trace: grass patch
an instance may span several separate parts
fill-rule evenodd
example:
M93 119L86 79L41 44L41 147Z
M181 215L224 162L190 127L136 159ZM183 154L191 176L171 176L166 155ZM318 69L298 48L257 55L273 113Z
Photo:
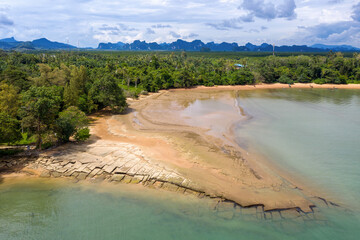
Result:
M123 84L119 84L119 86L123 89L125 97L136 98L140 95L140 93L144 91L144 89L140 86L137 87L124 85Z

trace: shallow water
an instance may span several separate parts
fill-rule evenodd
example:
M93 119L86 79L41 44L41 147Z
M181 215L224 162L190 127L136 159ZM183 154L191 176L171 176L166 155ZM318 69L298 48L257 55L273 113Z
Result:
M202 199L156 190L139 188L135 186L117 185L110 187L100 185L84 186L80 183L74 184L49 180L33 179L10 184L5 183L0 186L0 239L122 239L340 239L346 233L347 237L341 239L355 239L355 229L351 226L344 225L341 221L334 221L328 218L334 209L325 212L326 221L313 221L311 215L305 219L285 219L265 220L258 214L240 213L238 209L225 208L214 211L211 200ZM336 218L345 219L348 217L341 214Z
M276 90L266 90L238 92L238 102L252 119L238 125L236 129L237 141L252 148L268 157L270 161L289 173L303 178L310 184L323 189L347 207L360 211L360 149L359 145L360 135L360 91L356 90L340 89L331 90L327 89L280 89Z
M260 152L268 157L270 161L287 171L308 180L308 182L325 189L337 198L345 208L322 207L316 215L312 214L295 219L277 217L270 220L261 214L230 207L214 209L213 202L208 199L203 199L123 184L115 185L80 183L74 184L57 180L46 180L38 179L19 181L7 180L0 185L0 239L234 239L357 239L360 234L360 209L358 200L360 196L360 154L359 149L360 123L360 91L316 89L309 90L287 89L231 92L234 101L227 105L227 101L217 102L213 99L192 101L184 111L185 115L197 117L201 115L195 113L206 114L217 121L216 113L233 111L239 114L239 119L244 119L236 107L240 106L247 116L251 116L250 120L242 121L236 128L239 144ZM225 116L236 116L232 113ZM215 131L221 131L220 126Z

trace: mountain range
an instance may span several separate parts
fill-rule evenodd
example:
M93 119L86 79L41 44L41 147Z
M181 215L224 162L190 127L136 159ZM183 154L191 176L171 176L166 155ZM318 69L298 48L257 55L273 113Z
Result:
M57 42L49 41L48 39L44 38L37 39L32 41L18 41L13 37L10 38L0 39L0 49L9 50L49 50L70 49L76 49L76 47L71 45Z
M255 45L248 43L243 46L240 46L236 43L226 43L228 42L217 43L211 42L205 43L200 40L196 40L189 42L179 39L177 41L170 43L160 43L152 42L148 43L144 41L136 40L131 43L125 43L121 42L113 43L100 43L96 50L107 50L130 51L198 51L207 52L211 51L242 52L246 51L253 52L273 52L273 45L265 43L259 45ZM18 41L13 37L10 38L0 39L0 49L9 50L71 50L78 49L77 47L67 44L51 41L45 38L41 38L33 41ZM349 45L330 45L317 44L310 46L305 45L279 46L275 46L275 52L325 52L330 51L355 52L360 51L360 49ZM84 48L88 50L93 48Z

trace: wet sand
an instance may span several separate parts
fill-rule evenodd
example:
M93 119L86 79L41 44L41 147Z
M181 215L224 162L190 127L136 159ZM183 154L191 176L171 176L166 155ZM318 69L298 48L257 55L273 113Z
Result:
M148 132L152 135L160 135L167 138L167 143L161 146L163 152L176 150L178 152L176 158L166 155L157 155L156 159L176 169L184 176L194 182L205 192L214 196L220 196L238 203L243 206L263 205L265 210L295 208L300 208L307 213L315 203L308 200L298 186L281 177L259 161L247 156L247 152L236 145L231 134L231 127L234 121L241 120L236 116L226 116L227 121L223 121L226 130L222 135L208 134L209 130L196 126L188 126L175 109L181 109L181 103L175 106L172 101L185 102L217 95L212 90L201 88L184 91L178 90L163 91L138 101L130 102L130 107L136 112L135 116L136 120L132 120L132 127L140 132ZM147 149L149 154L160 151L154 149ZM116 117L118 121L123 121L123 117ZM134 118L133 112L127 117ZM205 125L212 123L208 121Z

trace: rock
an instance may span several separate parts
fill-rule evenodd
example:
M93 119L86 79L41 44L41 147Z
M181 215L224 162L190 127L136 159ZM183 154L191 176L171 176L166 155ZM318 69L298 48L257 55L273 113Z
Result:
M74 172L73 168L72 170L69 170L63 174L63 176L68 177L72 176L72 175Z
M57 168L56 171L63 174L64 173L68 170L68 169L61 167L62 168Z
M148 182L146 181L150 178L149 177L148 175L143 176L142 174L143 178L142 181L143 183Z
M111 181L115 181L119 182L126 176L123 174L116 174L112 175L110 179Z
M84 180L88 175L88 173L82 172L80 172L76 178L80 180Z
M138 174L147 175L149 175L149 177L157 170L152 166L151 166L148 164L145 165L143 165L143 166L138 172Z
M200 198L204 198L205 197L205 193L199 193L198 197Z
M69 160L65 160L61 162L60 165L63 166L67 165L69 162Z
M123 166L121 166L119 171L124 172L122 173L127 173L130 169L138 163L138 161L130 161L126 162Z
M186 189L182 187L178 187L177 192L178 192L182 194L184 194L184 193Z
M87 168L91 171L92 171L96 168L101 168L99 167L97 162L94 163L92 163L88 164Z
M103 169L103 171L110 174L111 173L116 169L116 166L112 165L108 166L105 166Z
M127 175L125 175L125 176L122 180L121 182L126 183L130 183L132 181L132 177L131 177Z
M40 177L47 178L51 176L49 171L45 170L41 172Z
M97 156L92 155L92 154L83 153L82 152L81 157L78 158L78 162L79 160L82 164L86 164L96 162L99 160Z
M88 176L90 178L91 178L97 175L97 173L98 175L101 170L100 168L95 168L95 170L94 168Z
M158 177L157 175L157 179L161 180L165 182L166 182L168 178L167 177L170 173L169 172L165 170L166 171L162 171L159 175Z
M184 180L183 178L176 176L175 177L171 176L167 178L167 181L170 182L175 183L173 184L181 185Z
M79 168L75 169L80 172L85 172L86 167L87 169L87 164L82 164Z
M95 176L96 181L102 181L106 179L106 176L105 176L101 174L100 176L100 174Z
M62 174L60 172L54 171L52 173L51 171L51 176L57 178L62 176Z
M162 189L164 189L170 191L174 191L174 192L178 190L179 187L175 185L168 182L166 182L162 185Z
M143 165L141 163L137 163L139 164L136 164L131 168L127 171L127 174L131 175L135 175L142 167Z
M136 176L132 177L131 183L136 184L140 183L143 179L145 177L141 175L134 175Z
M72 167L77 170L78 169L82 166L82 163L78 161L76 161L73 165Z
M153 184L155 183L155 180L151 179L147 180L149 181L144 182L144 185L148 187L153 188Z
M65 165L64 164L63 169L67 169L68 170L73 169L73 165L75 164L69 163Z
M130 183L135 184L137 184L141 182L141 179L134 177L133 176Z
M196 195L194 196L198 195L198 192L195 191L190 189L186 189L185 193L183 194L190 195Z
M158 179L158 177L161 173L163 170L161 169L157 170L155 170L152 174L151 172L150 178L154 179Z
M164 183L160 181L156 181L152 186L155 188L161 188L163 184Z

